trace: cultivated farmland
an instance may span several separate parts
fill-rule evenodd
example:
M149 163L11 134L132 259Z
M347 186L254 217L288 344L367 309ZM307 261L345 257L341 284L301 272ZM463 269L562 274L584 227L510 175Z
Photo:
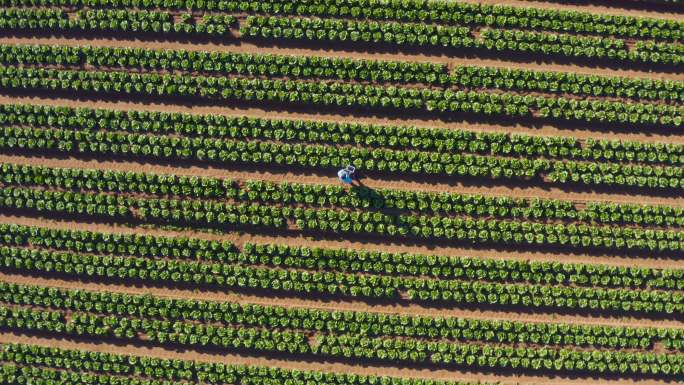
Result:
M684 8L679 0L622 0L589 2L490 0L0 0L0 385L260 385L669 384L684 380ZM355 168L351 186L338 179L339 169Z

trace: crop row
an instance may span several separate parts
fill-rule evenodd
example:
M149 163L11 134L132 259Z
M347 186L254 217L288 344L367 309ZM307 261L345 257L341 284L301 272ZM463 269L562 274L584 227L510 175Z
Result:
M263 5L263 12L268 14L268 3L280 4L279 13L307 16L330 17L339 17L385 21L389 20L428 23L441 23L455 25L468 25L507 28L533 29L563 32L585 33L610 36L668 39L677 40L684 31L684 23L660 19L599 14L586 12L499 5L493 5L478 3L455 3L447 1L429 1L419 0L383 2L379 1L351 0L338 1L332 0L318 0L313 3L303 0L288 2L280 0L273 0ZM288 3L293 5L288 12Z
M493 203L477 210L473 207L468 208L469 201L457 194L459 201L443 201L436 203L434 196L429 204L431 211L443 211L449 213L463 213L482 216L553 218L587 220L612 223L663 224L673 225L681 223L681 210L665 206L618 205L591 203L581 213L573 208L571 202L543 201L534 204L530 203L516 211L510 203L501 202L492 207ZM155 146L164 144L163 136L159 142L141 142L140 138L150 140L156 138L131 134L119 147L109 139L99 144L95 147L86 140L84 144L67 142L69 131L35 131L42 136L28 136L28 142L22 144L20 133L26 130L5 130L7 141L0 140L3 145L9 148L16 146L21 148L70 150L76 148L81 152L107 153L107 147L111 145L111 152L149 155L153 153L157 156L179 154L181 158L190 156L194 153L197 159L212 159L218 140L212 141L214 145L205 152L202 148L206 141L195 144L196 140L186 143L200 147L189 154L177 149L157 150ZM263 190L269 186L252 184L252 188L260 188L246 195L250 200L273 201L288 204L297 202L321 205L332 205L381 208L385 207L429 212L427 203L416 202L414 196L387 191L374 191L367 189L353 190L366 195L365 202L343 197L348 193L338 189L336 194L319 190L318 194L299 198L290 198L294 192L284 191L269 193ZM44 180L42 175L27 180L17 174L22 173L36 174L39 170L30 168L20 171L20 166L3 171L6 183L50 184L52 179ZM165 193L177 191L181 195L193 195L187 187L177 186L175 189L167 182L165 187L157 186L147 189L138 185L128 192L160 192ZM57 187L85 187L99 185L91 176L80 182L58 182ZM222 183L226 189L225 181L205 178L201 183L210 184L215 189ZM223 191L217 194L234 198L240 194L242 200L245 195L231 188L231 191ZM126 191L127 187L120 184L116 187L106 188L100 184L99 191ZM197 192L193 196L216 196L217 191ZM97 134L77 132L73 136L97 138ZM294 154L299 154L297 146L291 147L284 144L283 148L294 149ZM407 161L424 161L420 158L415 158L407 157ZM13 144L11 138L19 136L19 141ZM104 137L116 139L116 135L108 134ZM173 141L166 141L167 146L174 145ZM31 146L30 139L35 138L35 143ZM222 147L232 142L221 142ZM336 162L340 165L346 163L341 160ZM152 146L145 149L145 143ZM138 179L148 177L139 175ZM274 161L278 162L277 154ZM471 158L466 157L466 163ZM389 197L391 203L386 203Z
M224 269L220 265L183 263L123 258L107 258L103 260L77 254L42 252L24 252L6 248L11 257L5 260L6 266L50 271L57 266L73 271L75 265L84 264L91 267L81 267L81 271L98 276L147 277L157 279L199 283L203 282L236 285L265 289L303 290L335 294L373 296L397 296L399 287L407 292L409 297L425 300L486 301L492 304L532 304L539 306L603 309L622 309L626 311L664 311L669 313L678 311L682 295L677 293L593 289L537 287L526 285L483 284L468 282L343 274L294 271L266 268L242 268L227 264ZM253 205L247 206L168 200L127 200L136 206L137 215L144 220L152 220L179 224L190 223L201 226L222 225L240 223L249 225L282 226L283 216L295 221L299 227L321 231L360 231L380 233L379 228L397 228L417 236L429 238L440 237L440 232L476 242L490 242L488 236L504 236L500 241L518 243L553 242L554 236L561 242L589 246L613 245L618 247L623 241L627 247L676 247L680 241L657 240L657 237L677 237L678 233L661 231L641 232L632 229L579 227L494 221L463 221L458 219L431 221L426 217L411 217L403 216L399 219L415 225L398 225L376 222L389 219L387 215L364 213L350 213L327 210L304 210ZM104 195L48 193L37 190L3 189L5 207L39 207L44 211L100 215L131 220L130 215L120 214L125 210L130 210L122 199ZM580 235L544 235L543 230L550 230ZM534 297L540 289L545 297ZM139 271L132 266L141 266ZM597 233L593 237L585 234Z
M449 317L416 316L401 314L390 314L359 311L333 311L311 308L236 303L199 300L170 299L149 295L133 295L102 291L69 290L43 286L29 286L0 282L0 301L10 305L31 306L71 312L89 312L107 316L130 317L152 321L162 321L161 329L177 322L201 322L224 326L256 327L279 330L286 329L297 332L312 333L352 334L368 337L404 337L450 341L512 343L524 344L604 347L618 349L628 348L645 350L653 348L655 343L662 343L666 349L684 349L684 335L681 329L670 328L632 327L473 319Z
M477 39L468 27L458 27L413 23L362 21L337 19L297 18L278 16L249 16L240 29L241 36L266 39L292 39L301 40L354 42L433 47L466 48L508 52L552 55L569 57L610 59L615 61L658 63L680 65L684 60L684 55L680 52L682 45L665 43L643 42L630 49L624 41L620 39L516 30L482 29Z
M36 64L87 65L111 68L131 68L149 70L197 71L209 73L234 74L257 76L283 76L293 78L315 78L381 82L394 82L440 84L446 84L449 80L447 68L444 64L345 58L314 56L303 56L268 54L186 50L182 49L167 50L138 48L83 46L33 45L0 45L0 60L7 64Z
M33 273L66 275L80 278L129 280L168 285L201 285L223 289L278 292L299 295L331 295L364 299L381 298L396 300L403 298L413 301L429 304L448 304L455 305L552 309L556 310L613 311L661 316L671 314L677 315L684 312L684 297L681 293L653 290L632 290L538 285L534 284L506 284L471 281L421 278L372 274L346 273L322 270L311 271L278 267L267 267L215 262L211 263L149 258L108 256L8 247L1 247L0 262L4 268Z
M0 147L5 149L44 150L91 155L133 156L147 158L257 164L276 164L303 167L327 168L340 167L353 164L360 170L386 172L395 172L499 179L526 180L540 182L631 186L654 189L681 189L683 180L683 168L596 162L566 162L543 159L514 158L441 152L404 151L399 150L312 144L288 143L255 140L251 141L231 140L115 132L97 132L77 130L3 127Z
M586 248L631 249L658 251L676 251L681 249L681 240L684 235L679 231L609 226L598 226L583 224L544 223L519 220L512 221L463 217L388 214L380 212L294 207L289 203L283 206L276 206L251 203L230 204L212 200L190 200L143 198L135 199L130 196L86 192L54 191L16 187L0 188L1 203L5 208L34 210L68 214L87 214L122 220L139 220L175 224L194 224L202 226L249 225L284 227L291 224L302 230L342 233L352 232L405 237L417 237L426 239L443 238L481 243L512 244L561 245ZM616 219L620 215L615 208Z
M71 350L33 345L7 344L1 346L0 361L24 367L48 368L71 371L75 368L79 374L87 375L91 372L115 375L120 382L127 378L135 380L146 379L156 381L146 385L158 385L157 381L191 381L195 383L228 384L236 382L253 385L259 385L275 381L298 383L302 382L314 385L468 385L461 382L363 375L357 374L284 369L276 367L254 366L173 359L164 359L151 356L141 356L81 350Z
M134 257L101 257L76 253L26 249L13 247L2 248L5 266L24 270L51 271L83 274L96 277L110 277L148 279L153 281L201 283L225 285L229 287L250 287L262 289L306 291L367 297L371 296L394 297L401 291L406 291L410 297L422 300L490 303L495 304L601 309L622 309L626 311L663 312L680 312L684 298L681 294L661 291L581 288L470 282L453 280L423 279L418 277L368 274L353 274L336 271L309 272L278 267L283 262L281 257L267 257L262 262L273 264L276 268L262 268L260 259L240 258L240 262L248 262L255 265L238 265L231 263L219 263L172 261ZM266 221L265 214L260 214L259 220ZM325 267L319 263L318 268Z
M683 270L617 266L595 264L510 260L495 260L471 257L455 257L385 252L351 249L329 249L314 247L259 244L246 244L239 251L230 243L194 238L108 233L4 224L0 224L0 242L5 246L28 247L81 253L156 258L164 257L207 262L230 262L244 264L259 264L335 270L342 272L361 272L379 274L417 276L452 279L465 279L504 283L513 282L555 285L574 285L594 287L643 288L670 290L684 290Z
M270 244L254 244L248 243L243 245L242 252L229 254L224 261L236 262L243 264L260 264L280 267L329 270L391 275L419 276L447 279L477 280L489 282L509 283L514 282L555 285L570 285L596 287L670 289L681 290L684 286L679 280L684 271L676 269L656 269L592 264L534 261L522 261L507 259L496 260L468 257L457 257L383 252L351 249L328 249Z
M355 164L357 168L369 171L398 171L422 174L442 174L478 177L529 179L540 176L542 171L551 169L550 161L468 155L391 150L374 150L363 148L338 147L329 145L285 144L267 141L245 141L117 133L113 132L89 132L58 129L6 128L2 130L4 135L0 140L0 148L41 150L98 155L119 155L165 159L181 159L231 163L282 164L294 166L332 168ZM681 176L669 172L682 172L680 168L668 168L667 181L662 187L670 187L670 177L677 182ZM655 168L659 172L658 176L664 176L661 168ZM647 166L649 174L653 175L653 168ZM644 169L637 165L641 174ZM643 185L649 180L644 178Z
M684 83L677 81L577 74L566 72L537 71L518 69L470 66L458 66L450 74L444 64L392 61L360 60L345 58L331 58L311 56L296 56L177 50L159 50L139 48L50 46L46 45L0 45L0 61L7 64L54 65L88 65L103 69L122 68L142 70L196 71L208 73L297 78L313 78L381 82L424 83L434 85L500 89L522 91L537 91L599 97L619 97L640 100L669 101L684 102Z
M682 107L658 104L630 103L602 100L580 100L555 97L480 92L382 86L334 82L330 83L244 78L191 76L187 75L146 73L142 74L116 71L61 70L40 68L23 68L7 66L0 73L0 86L11 89L77 91L145 96L197 97L224 100L237 100L366 108L387 108L443 112L461 112L490 115L519 116L535 116L534 111L543 118L579 121L669 125L678 126L682 124Z
M96 373L115 373L119 375L134 375L166 380L207 381L218 384L238 382L248 384L263 384L272 379L285 382L317 384L351 385L398 385L402 384L417 385L453 385L457 383L428 380L362 376L354 374L338 374L256 367L248 367L218 363L209 363L130 356L111 353L101 353L26 345L13 345L3 345L2 360L17 365L28 367L33 366L61 369L76 368L80 371L92 371ZM515 357L512 364L502 366L527 367L541 369L550 361L549 370L572 370L630 374L637 373L663 375L679 374L679 357L675 356L614 353L602 354L584 354L567 350L542 353L541 358L532 350L528 352L524 349L518 353L524 358ZM473 365L485 367L497 367L496 363L503 363L505 359L474 360ZM39 369L34 372L27 370L21 372L38 377L44 373ZM557 360L560 364L555 366L548 357L558 356ZM476 350L464 352L469 359L475 354ZM379 351L393 350L391 346L382 346ZM13 366L4 370L10 373L17 373ZM625 365L615 365L615 359L624 361ZM572 363L584 361L576 370ZM517 357L515 351L505 352ZM494 351L486 350L487 356Z
M73 334L92 337L106 337L139 341L143 339L160 344L174 344L184 346L211 346L230 350L241 349L345 358L370 359L395 362L431 363L445 365L465 365L493 369L523 369L591 373L610 373L624 375L646 374L662 376L680 375L684 362L684 354L677 354L615 351L611 350L577 350L565 348L541 347L529 347L482 344L468 344L405 338L372 338L361 336L318 334L313 342L307 340L307 335L299 332L243 327L229 327L191 323L160 321L151 321L146 318L121 317L79 313L71 314L67 321L65 313L18 308L0 307L2 327L30 331L46 331L62 334Z
M230 26L236 23L236 18L232 16L216 15L205 15L199 23L192 23L189 17L185 17L179 22L174 22L172 14L165 12L112 10L100 10L78 11L74 17L70 17L63 9L20 9L9 8L0 10L0 30L20 30L27 29L31 30L66 31L93 31L153 33L218 36L227 36L230 32Z
M164 381L125 377L115 375L72 372L61 370L49 369L40 367L18 366L14 364L0 364L0 384L9 385L47 385L55 383L75 385L82 385L99 384L106 385L110 384L125 385L190 385L186 382Z
M525 157L544 157L569 160L581 160L684 165L684 145L672 143L655 143L631 141L587 139L583 141L570 137L533 136L521 134L491 133L452 129L425 128L408 126L374 125L350 122L336 122L256 118L245 116L235 117L212 114L204 115L137 110L113 110L41 105L2 104L0 108L0 124L8 126L30 125L78 130L86 129L156 134L171 134L204 138L249 140L253 139L276 140L282 142L302 142L327 143L338 145L361 145L371 148L415 149L425 151L470 153L484 155L499 155Z
M167 322L168 326L142 319L125 317L104 316L91 314L48 311L29 308L0 306L0 328L27 331L35 331L103 338L113 337L139 341L142 334L149 340L161 343L174 342L184 345L211 345L224 348L296 353L308 353L311 349L304 335L296 332L238 327L218 327L193 324L174 323L173 327Z
M78 373L59 370L40 368L34 368L23 366L12 365L0 365L0 383L8 385L47 385L55 382L62 383L67 383L73 385L103 384L138 385L190 385L183 382L160 381L145 379L129 378L112 375L85 373Z
M161 9L179 11L192 10L294 15L303 16L333 17L387 21L396 21L453 25L464 25L541 30L558 32L583 33L605 36L660 39L677 41L684 37L684 23L665 19L604 14L568 10L484 4L480 3L456 3L444 0L434 1L417 0L401 1L338 0L294 1L275 0L259 1L250 0L242 1L235 0L198 2L189 0L171 3L159 1L146 2L138 0L116 3L104 0L70 1L43 0L39 2L32 0L3 0L0 4L5 7L16 6L64 6L98 8L141 9Z
M477 88L492 88L508 90L563 93L583 96L604 97L616 97L638 99L684 102L684 83L676 81L578 74L569 72L538 71L510 68L472 66L456 66L450 77L450 84L464 87Z
M208 262L231 262L245 264L266 264L274 266L331 269L343 272L362 272L395 275L407 275L454 279L475 279L499 283L514 282L628 288L651 288L669 290L684 290L683 270L612 266L608 265L485 259L470 257L454 257L397 253L388 253L349 249L329 249L276 245L248 244L239 252L228 242L209 241L195 238L171 238L159 236L106 233L72 230L63 230L13 225L0 225L1 241L3 245L41 248L84 253L93 253L143 257L167 257Z
M338 185L279 183L264 181L235 181L220 178L179 176L171 174L161 174L92 169L62 168L0 163L0 182L6 186L38 186L61 189L122 193L140 193L171 198L186 197L198 199L227 199L247 203L254 202L312 206L382 210L388 209L430 214L451 214L484 217L533 219L539 221L559 219L586 222L668 226L684 226L684 208L679 207L593 202L586 203L584 208L578 209L574 202L549 199L528 199L503 196L488 196L453 193L441 193L386 189L371 189L364 186L351 189L346 189Z
M404 45L458 47L503 51L558 55L568 57L601 58L623 61L641 61L653 63L681 64L684 57L681 44L641 41L630 50L624 40L608 37L580 36L573 34L561 34L523 30L483 29L478 38L474 37L469 27L435 25L431 24L339 19L295 18L280 16L249 16L240 29L242 37L258 37L268 39L295 39L399 44ZM13 30L84 31L137 32L145 33L196 34L212 36L226 35L230 33L230 26L236 22L235 16L205 15L202 22L193 24L190 15L186 15L180 22L174 22L169 12L112 10L104 9L77 10L76 17L71 20L61 8L10 8L3 10L3 21L0 28Z

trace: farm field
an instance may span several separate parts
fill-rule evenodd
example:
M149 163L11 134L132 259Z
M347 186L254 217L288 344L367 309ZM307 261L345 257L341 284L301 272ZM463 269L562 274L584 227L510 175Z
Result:
M0 385L395 385L670 384L684 382L684 7L679 0L552 1L487 0L0 0ZM347 186L338 177L338 170L354 165L353 183Z

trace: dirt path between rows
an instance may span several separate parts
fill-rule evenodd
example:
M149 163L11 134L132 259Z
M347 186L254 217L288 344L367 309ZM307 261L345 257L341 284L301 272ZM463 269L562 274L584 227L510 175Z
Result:
M155 49L173 49L227 51L239 53L249 53L326 56L331 57L345 57L357 59L392 60L443 63L450 66L463 65L493 66L539 70L569 72L600 75L667 79L672 80L684 80L684 72L671 71L667 72L661 72L633 69L628 65L618 68L582 65L578 63L568 64L541 59L535 62L529 62L505 60L506 55L501 55L502 59L490 59L466 57L455 57L439 52L430 54L427 49L419 53L406 53L397 49L392 52L365 52L353 49L341 49L334 44L328 44L329 49L291 47L259 44L241 39L227 39L225 44L214 42L204 42L160 41L119 38L92 38L86 39L75 37L46 37L0 36L0 44L39 44L75 46L84 45L115 47L125 47ZM515 57L515 53L507 56Z
M83 222L67 220L58 220L41 217L15 216L2 213L0 217L0 223L6 223L62 229L70 229L112 233L143 234L172 237L181 236L212 240L227 240L240 247L246 243L275 244L328 248L345 248L404 253L441 255L459 257L475 257L495 259L511 259L527 261L558 261L566 263L600 264L620 266L666 269L684 269L684 261L673 259L640 258L613 254L592 254L557 251L552 253L540 251L525 251L491 248L479 248L466 246L447 246L423 243L419 244L412 244L389 238L374 240L355 241L342 237L323 239L297 233L284 234L280 233L266 234L246 231L218 234L190 230L174 231L148 227L134 227L96 222Z
M195 290L168 287L160 285L136 285L112 283L106 279L102 282L98 281L69 280L58 278L50 278L21 274L0 272L0 281L25 285L38 285L72 290L77 289L143 295L148 294L165 298L230 302L245 304L257 304L269 306L313 308L333 311L363 311L375 313L402 314L417 316L510 320L533 323L537 322L568 323L590 325L598 325L634 327L660 327L684 329L684 320L668 319L657 320L627 316L621 316L573 314L559 314L541 311L520 312L461 308L457 307L447 308L439 308L424 306L418 303L380 304L348 299L327 300L314 298L308 299L290 295L264 296L233 292L228 290Z
M410 378L426 378L438 380L480 382L511 384L517 383L543 385L585 385L588 381L596 385L615 385L620 384L655 385L670 384L670 381L651 379L610 379L575 376L555 376L551 377L528 375L510 375L485 373L474 371L438 369L432 368L411 368L363 362L355 364L318 360L291 358L268 358L252 354L217 353L201 352L193 350L175 350L158 347L143 346L131 344L114 345L100 342L85 342L81 340L46 338L28 334L12 333L1 333L0 343L7 344L13 343L30 344L68 349L77 349L108 353L123 354L171 359L192 360L217 363L280 367L286 369L309 370L345 373L352 373L360 375L388 376Z
M277 167L266 167L262 169L246 169L242 164L227 164L223 165L190 163L175 165L171 162L147 162L73 157L69 156L58 158L37 156L13 155L0 153L0 162L26 165L62 168L89 168L93 169L183 175L239 180L262 180L276 183L283 182L331 185L338 183L334 173L328 176L321 173L298 170L289 170ZM557 187L515 186L515 182L505 184L496 182L483 184L454 177L449 182L425 181L405 179L398 179L389 175L379 177L372 175L363 177L361 181L366 186L373 189L390 189L429 192L442 192L491 196L504 196L520 198L537 198L567 200L578 203L599 202L606 202L636 204L665 205L676 207L684 207L684 201L676 196L656 196L644 194L636 194L624 195L619 193L590 191L567 191Z
M528 7L558 10L562 10L586 12L601 14L629 16L634 17L646 17L672 20L681 22L684 15L674 12L670 12L654 11L646 9L632 9L618 8L621 4L616 4L615 7L611 7L603 5L597 5L592 3L578 4L570 4L560 1L554 1L550 2L542 0L462 0L471 3L496 4L506 5L518 7ZM615 3L619 3L625 1L615 1Z

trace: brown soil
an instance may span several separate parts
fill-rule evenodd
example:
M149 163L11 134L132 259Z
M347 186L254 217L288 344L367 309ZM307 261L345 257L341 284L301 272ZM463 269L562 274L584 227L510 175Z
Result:
M200 352L193 350L175 350L157 347L141 346L132 344L120 345L105 344L97 342L86 342L67 339L54 339L27 334L15 333L2 333L0 337L0 343L10 343L31 344L68 349L76 349L119 354L125 354L172 359L191 360L220 363L279 367L287 369L309 370L350 373L361 375L390 376L408 378L426 378L440 380L499 383L506 384L567 385L583 385L589 382L598 385L616 385L621 384L654 385L669 384L666 380L644 379L602 379L590 377L581 377L555 376L551 377L528 375L509 375L484 373L476 371L426 368L410 368L364 362L352 364L323 360L302 359L266 358L250 354L214 353Z
M376 52L372 53L355 50L340 50L338 46L327 49L309 48L281 47L270 45L257 44L241 39L227 39L225 43L209 42L190 42L141 40L121 38L104 38L82 39L71 37L32 37L0 36L0 44L40 44L77 46L82 45L160 49L208 50L248 53L265 53L295 55L311 55L335 57L348 57L358 59L393 60L443 63L451 67L458 65L500 66L537 70L541 67L549 71L559 71L610 76L642 77L667 79L672 80L684 80L684 73L678 72L660 72L649 70L642 70L628 66L621 68L615 68L558 63L542 59L535 62L523 62L500 59L491 59L460 57L454 57L439 52L431 53L425 51L420 53L386 52Z
M624 316L609 316L558 314L540 312L526 313L492 310L475 310L456 307L450 308L441 308L427 307L416 303L386 304L369 303L352 299L338 300L305 299L297 296L263 296L219 290L196 290L148 285L126 285L108 282L72 280L57 278L49 278L12 273L0 272L0 281L17 284L46 286L67 289L78 289L142 295L148 294L172 299L190 299L233 302L244 304L256 304L287 307L302 307L328 310L351 311L363 311L377 313L402 314L438 317L455 317L481 319L513 320L527 322L575 323L589 325L601 325L633 327L662 327L684 329L684 320L667 319L657 320Z

